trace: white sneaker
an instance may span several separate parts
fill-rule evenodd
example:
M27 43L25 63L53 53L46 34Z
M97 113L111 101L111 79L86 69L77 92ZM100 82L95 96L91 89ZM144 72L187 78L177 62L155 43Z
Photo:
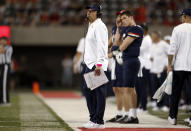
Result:
M147 103L147 107L154 107L158 104L154 101L149 102Z
M191 120L189 120L189 125L191 128Z
M89 128L91 127L96 123L91 122L93 121L88 121L87 123L83 124L84 129L85 128Z
M164 112L168 112L169 110L170 109L166 106L164 106L160 109Z
M147 113L147 110L144 110L140 108L138 108L137 111L137 113Z
M96 124L96 128L103 129L105 128L104 124Z
M169 115L168 119L169 123L173 125L176 125L176 119L175 118L171 118Z
M185 120L184 118L184 122L189 123L190 122L190 118L186 118Z
M82 126L85 128L97 128L104 129L105 128L104 124L97 124L93 122L89 121Z
M187 110L188 109L188 105L183 105L178 108L181 110Z
M152 111L159 111L159 108L156 106L152 108Z

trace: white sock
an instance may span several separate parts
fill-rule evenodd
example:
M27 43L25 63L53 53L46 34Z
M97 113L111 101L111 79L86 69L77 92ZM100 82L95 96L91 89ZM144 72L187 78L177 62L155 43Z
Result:
M129 116L132 117L136 118L137 116L136 108L131 108L129 111Z
M123 115L122 110L117 110L117 115L123 116L121 115Z
M128 111L124 113L126 114L125 115L129 116L129 111Z

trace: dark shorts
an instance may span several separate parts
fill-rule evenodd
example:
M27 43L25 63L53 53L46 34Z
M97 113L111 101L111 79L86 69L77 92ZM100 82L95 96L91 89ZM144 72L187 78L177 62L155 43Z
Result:
M115 71L116 79L114 80L112 80L112 87L122 87L123 85L123 66L118 64L116 61Z
M138 58L127 58L129 59L125 59L123 62L123 87L127 87L134 88L136 83L137 76L139 71L140 66L140 62Z

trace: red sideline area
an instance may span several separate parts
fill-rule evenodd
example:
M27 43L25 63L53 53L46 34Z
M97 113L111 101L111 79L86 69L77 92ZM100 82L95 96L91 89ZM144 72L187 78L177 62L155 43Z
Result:
M83 131L191 131L191 129L185 128L178 129L170 128L112 128L98 129L93 129L79 128L80 129Z
M69 91L41 91L40 93L43 97L48 98L71 98L78 99L82 97L81 95L75 92Z

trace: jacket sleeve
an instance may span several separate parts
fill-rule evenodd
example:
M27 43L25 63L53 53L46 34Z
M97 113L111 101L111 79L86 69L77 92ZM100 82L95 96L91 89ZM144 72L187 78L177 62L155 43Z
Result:
M97 60L96 65L99 64L103 65L104 59L107 59L108 57L107 53L108 55L108 32L106 27L101 25L98 25L95 29L95 35L97 47Z

